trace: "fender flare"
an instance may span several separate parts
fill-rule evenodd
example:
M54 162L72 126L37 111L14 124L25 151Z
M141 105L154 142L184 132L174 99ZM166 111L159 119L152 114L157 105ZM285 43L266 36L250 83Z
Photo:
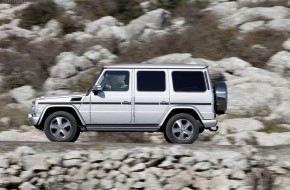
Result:
M45 114L48 109L53 108L59 107L60 108L72 108L76 113L80 120L84 127L85 125L86 127L86 124L83 118L77 108L73 105L64 105L58 104L60 105L50 105L46 106L42 112L42 114L41 114L38 122L37 125L41 125L40 124L42 121Z
M162 117L159 123L160 128L164 123L168 116L171 112L177 109L190 109L196 112L200 119L201 120L203 120L203 118L201 114L195 106L173 106L169 108Z

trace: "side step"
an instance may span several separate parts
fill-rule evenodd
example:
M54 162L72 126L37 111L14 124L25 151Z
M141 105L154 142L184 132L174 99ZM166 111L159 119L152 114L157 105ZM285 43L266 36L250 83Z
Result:
M155 132L159 130L161 128L157 125L112 125L100 124L98 125L87 125L86 127L86 131L107 132Z

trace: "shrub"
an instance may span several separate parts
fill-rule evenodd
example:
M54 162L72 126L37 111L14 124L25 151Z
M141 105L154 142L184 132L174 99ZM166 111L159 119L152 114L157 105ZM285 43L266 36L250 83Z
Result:
M75 83L70 89L70 91L77 92L85 92L92 86L96 79L96 70L93 70L90 72Z
M84 24L82 23L78 20L74 19L71 17L67 15L59 15L57 19L58 21L62 26L63 35L79 31L83 31L84 29Z
M78 0L74 1L78 4L78 7L76 11L78 15L83 17L85 19L91 20L95 20L108 15L112 15L116 9L116 5L115 1L111 0L105 0L107 1L99 0Z
M248 3L250 4L245 6L252 7L266 7L281 6L286 6L287 8L288 4L288 0L266 0L268 1L253 3Z
M281 125L279 121L263 121L264 127L263 129L258 130L258 132L272 133L276 133L289 132L289 129L286 128L282 126Z
M228 57L239 57L244 60L250 62L254 67L264 68L267 62L272 55L282 50L281 44L290 37L289 33L270 30L260 30L251 32L247 34L241 35L237 29L220 30L218 27L218 20L215 16L208 14L204 15L197 10L195 17L189 17L187 29L181 33L171 33L162 37L153 38L147 42L143 43L134 43L127 49L120 53L118 62L141 62L155 57L173 53L191 53L194 57L212 60L219 60ZM185 10L190 13L183 12L183 14L191 14L192 8L189 7Z
M125 23L127 23L133 19L134 19L142 15L143 13L138 0L105 0L107 1L99 0L75 0L78 5L77 14L85 19L91 20L95 20L107 15L113 16L117 18L121 21Z
M113 16L115 16L121 21L125 23L129 23L131 20L135 19L143 14L143 12L138 1L134 0L116 0L117 4L117 9Z
M238 33L236 30L229 30L223 31L218 29L218 24L214 16L208 15L204 15L199 18L192 24L188 28L188 29L181 33L172 33L160 38L152 38L149 42L140 44L141 43L135 43L122 53L119 60L121 62L140 62L148 59L167 54L176 53L191 53L195 57L217 60L227 56L231 46L235 38Z
M282 48L281 44L290 37L289 33L270 30L257 30L259 31L254 31L249 33L243 38L240 40L236 40L234 47L231 54L234 55L236 54L239 57L249 62L253 65L257 67L264 68L266 64L270 57L274 55L276 53L282 50Z
M0 101L0 118L3 117L9 117L10 119L10 121L9 126L0 125L0 131L5 130L9 130L12 128L17 128L21 125L28 125L27 116L28 113L22 110L14 108L9 108L4 102Z
M54 18L55 18L58 13L57 5L51 0L41 0L41 1L33 3L28 7L22 11L19 17L21 20L19 26L26 29L31 29L32 26L35 25L43 27L48 21Z

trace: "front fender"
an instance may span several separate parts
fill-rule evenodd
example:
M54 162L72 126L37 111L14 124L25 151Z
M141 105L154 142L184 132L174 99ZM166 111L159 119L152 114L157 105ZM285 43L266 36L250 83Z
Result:
M61 105L49 105L45 107L39 118L37 125L40 125L44 117L44 116L48 109L53 108L72 108L75 112L79 118L83 126L87 125L86 124L83 118L77 108L73 105L63 105L59 104ZM61 109L60 110L61 112Z

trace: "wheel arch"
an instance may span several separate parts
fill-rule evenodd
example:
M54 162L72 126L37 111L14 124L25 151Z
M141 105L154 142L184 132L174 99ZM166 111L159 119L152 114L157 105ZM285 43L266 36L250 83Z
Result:
M53 113L59 111L64 111L69 113L74 116L77 122L77 125L82 127L86 125L84 121L84 120L79 112L75 106L71 105L49 105L51 106L47 106L42 113L38 122L38 126L43 129L44 123L47 117Z
M180 113L184 113L188 114L192 116L203 126L202 121L203 118L199 111L196 108L192 107L172 107L174 108L169 109L164 116L161 121L159 125L161 129L162 130L163 130L167 123L170 118L175 115Z

